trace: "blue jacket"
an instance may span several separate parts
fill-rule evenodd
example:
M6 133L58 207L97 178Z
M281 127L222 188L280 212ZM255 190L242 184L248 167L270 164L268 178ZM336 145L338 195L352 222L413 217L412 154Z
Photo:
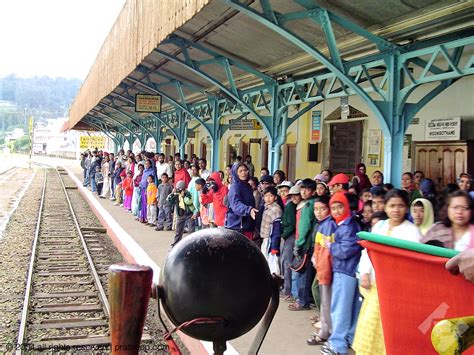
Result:
M227 197L228 199L228 209L225 220L225 228L236 230L245 230L247 231L254 230L255 226L254 220L250 216L250 212L255 206L255 201L252 188L247 181L243 181L238 178L237 171L238 167L244 164L234 164L231 171L232 181Z
M270 242L269 240L270 251L273 250L277 250L278 252L279 253L276 255L280 255L281 235L282 233L281 218L277 218L273 221L272 228L270 235Z
M330 249L330 253L332 257L333 266L333 272L338 272L354 277L360 260L362 248L358 243L359 239L357 234L360 230L360 226L353 217L348 218L338 225L334 235L334 243L331 244Z

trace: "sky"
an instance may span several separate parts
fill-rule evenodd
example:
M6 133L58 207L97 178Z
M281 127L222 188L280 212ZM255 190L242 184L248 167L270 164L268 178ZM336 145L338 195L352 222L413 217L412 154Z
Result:
M22 77L40 76L45 75L52 77L63 77L85 79L103 43L114 23L126 0L0 0L0 78L12 73Z

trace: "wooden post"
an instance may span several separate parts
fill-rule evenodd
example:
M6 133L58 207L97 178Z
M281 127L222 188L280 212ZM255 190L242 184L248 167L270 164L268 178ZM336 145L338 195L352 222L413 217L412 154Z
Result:
M116 354L138 354L151 291L153 271L151 267L131 264L122 263L109 266L109 290L110 318L109 322L111 337L111 353Z

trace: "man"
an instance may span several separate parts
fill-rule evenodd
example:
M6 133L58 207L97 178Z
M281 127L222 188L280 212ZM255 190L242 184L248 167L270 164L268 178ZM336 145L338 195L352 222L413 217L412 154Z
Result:
M466 192L472 196L471 191L471 177L469 174L465 173L462 173L459 175L458 182L459 189Z
M450 260L446 263L446 267L452 274L456 275L460 273L465 277L465 279L474 284L474 248L469 249L465 250Z
M349 187L349 177L346 175L342 173L335 175L331 180L328 185L330 189L331 195L332 195L337 192L347 192Z
M172 170L169 164L165 162L165 156L162 152L157 155L156 167L157 171L157 177L161 177L165 172L169 178L172 178Z
M198 163L200 171L199 174L202 179L207 180L210 175L210 173L206 168L207 163L206 159L202 158L201 158Z
M255 168L252 162L252 157L249 155L248 154L245 158L245 164L247 167L249 171L249 176L254 176L255 170Z

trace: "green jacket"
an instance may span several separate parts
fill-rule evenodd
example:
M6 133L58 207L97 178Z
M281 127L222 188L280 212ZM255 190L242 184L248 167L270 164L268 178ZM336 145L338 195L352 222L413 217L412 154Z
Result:
M295 248L308 248L311 246L313 234L312 235L313 227L315 222L314 209L314 203L315 197L312 197L305 202L305 206L302 208L298 226L298 238L295 244Z
M283 214L282 217L282 231L281 238L286 239L292 234L295 232L296 226L296 206L291 200L289 201L288 201L284 208Z
M175 210L179 217L180 216L191 214L195 211L195 208L192 197L189 191L185 191L185 194L183 198L184 203L185 207L185 210L179 207L179 193L171 193L166 199L170 204L175 206Z

